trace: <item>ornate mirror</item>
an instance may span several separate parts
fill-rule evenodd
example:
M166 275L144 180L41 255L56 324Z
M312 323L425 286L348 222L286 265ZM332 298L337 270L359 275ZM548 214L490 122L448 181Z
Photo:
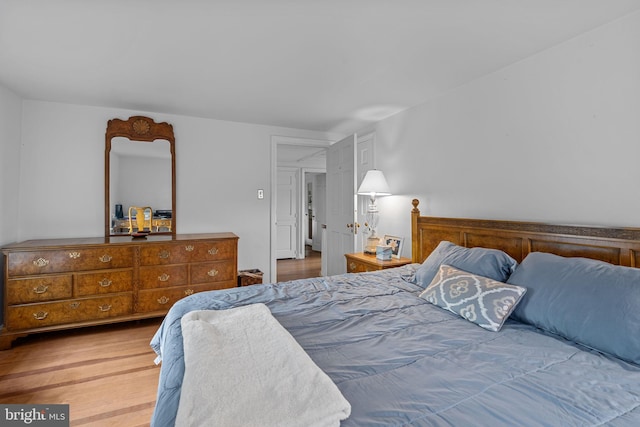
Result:
M157 123L148 117L140 116L132 116L128 120L114 119L108 121L105 137L105 236L152 234L175 234L176 195L175 174L175 139L172 125L165 122ZM137 215L144 215L144 220Z

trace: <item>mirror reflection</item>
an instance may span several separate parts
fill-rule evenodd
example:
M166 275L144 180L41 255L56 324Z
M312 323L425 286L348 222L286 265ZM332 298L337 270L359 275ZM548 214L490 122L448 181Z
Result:
M175 138L172 125L165 122L158 123L149 117L141 116L133 116L126 120L115 118L108 121L105 136L105 237L121 235L130 235L134 238L144 238L148 233L176 235Z
M110 163L110 201L111 233L113 235L143 232L172 232L172 179L170 142L165 140L157 140L150 142L132 141L123 137L114 137L111 142ZM151 207L151 211L145 210L143 214L145 222L140 222L137 213L138 209L130 209L140 206ZM144 229L140 230L138 224L145 224Z

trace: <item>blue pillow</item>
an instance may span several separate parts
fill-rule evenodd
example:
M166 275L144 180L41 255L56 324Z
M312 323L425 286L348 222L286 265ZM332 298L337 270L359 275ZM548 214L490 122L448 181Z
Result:
M419 296L432 304L459 315L485 329L496 332L500 330L504 323L525 293L527 288L510 285L487 278L462 271L446 265L441 265L438 273L431 283Z
M478 247L470 248L466 248L447 241L442 241L438 245L417 270L415 276L415 283L425 288L430 284L438 272L441 265L445 264L463 271L495 280L501 282L505 282L517 266L517 262L507 254L499 250Z
M596 350L613 355L640 365L640 269L613 265L605 262L582 258L566 258L546 253L535 252L528 255L509 278L507 283L527 287L527 292L513 313L512 317Z

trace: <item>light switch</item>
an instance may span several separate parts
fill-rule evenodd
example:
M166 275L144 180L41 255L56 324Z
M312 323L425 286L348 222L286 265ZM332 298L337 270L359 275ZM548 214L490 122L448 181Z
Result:
M262 189L258 189L257 191L257 195L258 199L263 199L264 197L264 190Z

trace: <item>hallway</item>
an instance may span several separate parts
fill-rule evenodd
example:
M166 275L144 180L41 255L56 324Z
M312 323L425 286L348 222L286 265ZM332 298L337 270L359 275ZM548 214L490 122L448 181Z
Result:
M311 250L311 246L305 246L305 259L283 259L277 261L277 281L280 282L303 278L316 277L320 276L321 268L321 252Z

